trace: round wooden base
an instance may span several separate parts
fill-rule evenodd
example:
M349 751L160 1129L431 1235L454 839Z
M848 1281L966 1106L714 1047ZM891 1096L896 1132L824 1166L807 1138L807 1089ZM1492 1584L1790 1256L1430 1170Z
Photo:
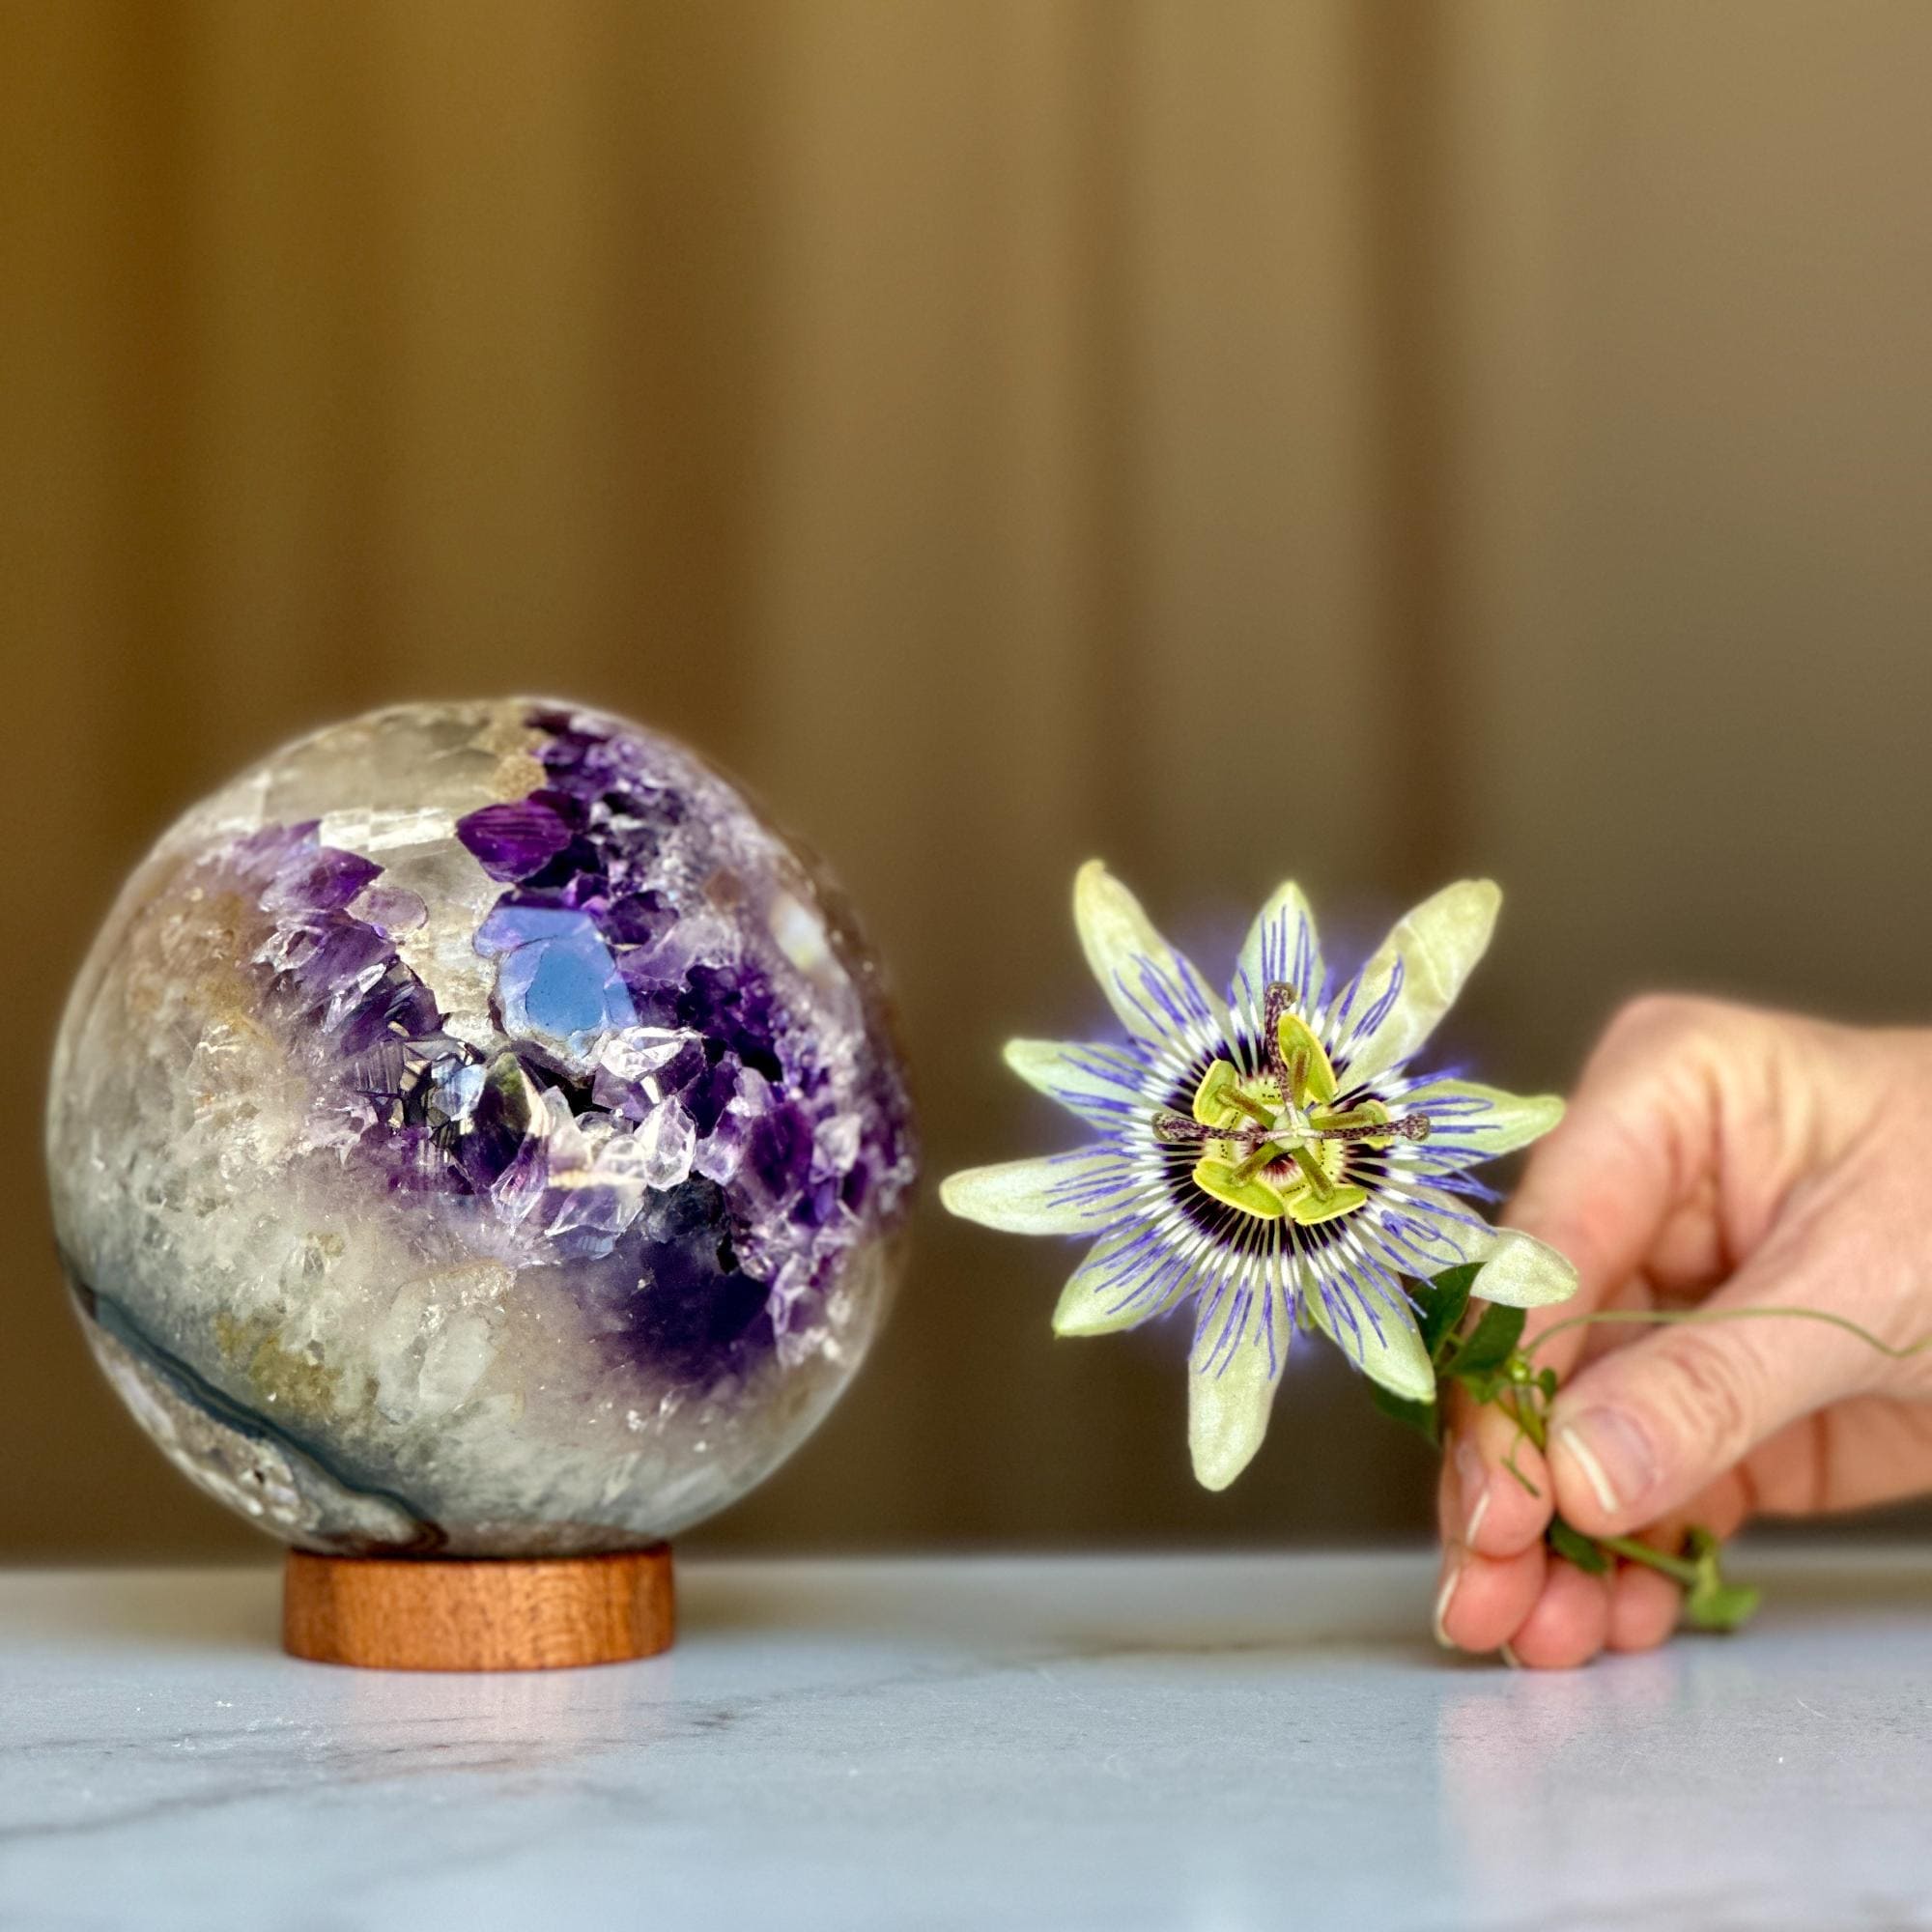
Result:
M329 1557L290 1550L285 1573L283 1640L288 1653L309 1661L382 1669L498 1672L628 1662L667 1650L674 1631L671 1551L666 1544L642 1551L565 1559L497 1560Z

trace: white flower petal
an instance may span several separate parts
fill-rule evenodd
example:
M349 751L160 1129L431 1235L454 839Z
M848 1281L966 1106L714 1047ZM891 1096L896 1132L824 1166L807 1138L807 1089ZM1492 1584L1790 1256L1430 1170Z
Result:
M1293 985L1304 1008L1321 999L1324 975L1314 914L1300 887L1291 880L1278 887L1255 919L1239 954L1232 993L1236 1003L1245 998L1260 1009L1267 983L1278 981Z
M1099 860L1083 864L1074 879L1074 918L1087 961L1114 1011L1130 1034L1154 1045L1170 1041L1186 1024L1165 1011L1158 985L1150 983L1151 974L1166 984L1168 999L1193 1009L1226 1031L1225 1010L1191 963L1156 931L1132 893L1113 877Z
M1440 1079L1405 1095L1405 1104L1429 1110L1433 1101L1445 1100L1471 1103L1433 1115L1432 1143L1460 1142L1474 1150L1480 1158L1495 1157L1520 1149L1550 1131L1562 1119L1566 1102L1555 1094L1523 1096L1470 1081Z
M1435 1372L1407 1304L1375 1296L1371 1307L1358 1291L1337 1290L1349 1295L1357 1326L1336 1321L1319 1286L1311 1286L1304 1296L1314 1321L1338 1348L1372 1378L1397 1395L1425 1403L1435 1398Z
M1291 1325L1284 1318L1275 1321L1272 1347L1260 1320L1250 1319L1247 1331L1235 1345L1216 1348L1206 1337L1198 1343L1189 1370L1189 1442L1194 1473L1202 1486L1213 1492L1227 1488L1250 1463L1264 1439L1291 1336Z
M1163 1254L1133 1253L1148 1237L1138 1226L1128 1233L1096 1242L1066 1284L1052 1318L1053 1332L1065 1338L1100 1335L1134 1326L1171 1309L1194 1286L1188 1269L1166 1262Z
M1365 1237L1384 1253L1384 1258L1398 1273L1434 1274L1451 1266L1483 1260L1492 1248L1492 1229L1470 1213L1467 1203L1443 1190L1410 1183L1400 1199L1392 1198L1381 1208L1378 1223L1364 1228Z
M1463 881L1441 890L1401 920L1358 976L1350 1020L1360 1030L1340 1046L1348 1061L1347 1079L1352 1085L1406 1060L1424 1042L1452 1004L1488 946L1501 899L1500 890L1491 881ZM1383 1002L1399 967L1402 979L1394 997Z
M1522 1308L1546 1306L1567 1300L1578 1287L1577 1269L1558 1250L1521 1232L1505 1228L1494 1231L1492 1243L1472 1287L1472 1294L1496 1303Z
M1033 1158L963 1171L948 1177L941 1186L941 1202L955 1215L1003 1231L1027 1234L1093 1234L1118 1215L1118 1206L1101 1195L1106 1183L1123 1176L1122 1165L1116 1156L1103 1154Z
M1065 1106L1088 1121L1116 1121L1122 1105L1136 1100L1147 1073L1142 1062L1118 1047L1013 1038L1003 1048L1007 1065L1037 1091Z

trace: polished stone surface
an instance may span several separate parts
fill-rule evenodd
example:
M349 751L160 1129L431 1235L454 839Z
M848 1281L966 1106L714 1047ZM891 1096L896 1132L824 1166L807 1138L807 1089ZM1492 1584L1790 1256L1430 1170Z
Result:
M684 1637L672 1655L639 1665L485 1680L355 1673L289 1662L275 1650L276 1578L266 1571L0 1576L0 1926L72 1928L546 1927L1183 1927L1544 1928L1932 1927L1932 1554L1756 1552L1736 1567L1769 1590L1753 1630L1551 1677L1444 1658L1424 1634L1433 1572L1418 1556L1279 1556L689 1564L683 1575Z
M916 1172L909 1101L877 961L816 864L694 753L641 725L568 705L515 698L393 706L316 732L269 755L178 818L128 879L72 985L48 1079L46 1155L56 1237L84 1335L135 1418L189 1481L281 1540L317 1552L524 1557L646 1548L744 1496L808 1437L857 1371L892 1299Z

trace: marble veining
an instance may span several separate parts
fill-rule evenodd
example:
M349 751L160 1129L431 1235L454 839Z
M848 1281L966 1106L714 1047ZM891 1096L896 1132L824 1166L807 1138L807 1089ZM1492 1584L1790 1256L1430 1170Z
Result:
M355 1673L293 1662L274 1649L275 1577L265 1572L14 1574L0 1581L0 1925L89 1932L132 1924L201 1932L659 1923L686 1928L1110 1927L1636 1928L1660 1932L1932 1924L1932 1554L1747 1551L1770 1604L1751 1631L1552 1677L1446 1659L1426 1638L1429 1563L1403 1555L688 1564L680 1647L650 1663L551 1675L459 1679Z

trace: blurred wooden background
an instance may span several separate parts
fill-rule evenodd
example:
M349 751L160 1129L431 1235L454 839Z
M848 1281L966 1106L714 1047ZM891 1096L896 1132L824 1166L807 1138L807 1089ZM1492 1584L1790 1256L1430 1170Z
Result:
M1246 0L809 0L703 4L0 3L0 626L10 715L1 917L16 1097L0 1122L14 1254L0 1335L0 1553L224 1553L254 1546L151 1454L93 1376L57 1290L41 1195L37 1116L56 1003L119 876L173 813L245 759L305 724L397 696L526 689L579 695L685 734L737 771L835 862L894 967L919 1068L932 1170L1053 1144L1061 1125L1001 1074L997 1042L1092 1017L1065 911L1071 867L1104 852L1179 934L1215 950L1278 875L1301 873L1363 940L1405 896L1466 867L1502 877L1512 902L1463 1037L1510 1085L1563 1080L1618 994L1648 981L1712 986L1859 1016L1924 1014L1932 473L1932 8L1898 4L1246 4ZM1420 1527L1430 1477L1333 1363L1299 1362L1261 1462L1233 1492L1208 1498L1187 1478L1180 1334L1054 1346L1044 1322L1069 1256L927 1214L899 1315L867 1373L815 1442L705 1539L742 1544L1346 1537Z

